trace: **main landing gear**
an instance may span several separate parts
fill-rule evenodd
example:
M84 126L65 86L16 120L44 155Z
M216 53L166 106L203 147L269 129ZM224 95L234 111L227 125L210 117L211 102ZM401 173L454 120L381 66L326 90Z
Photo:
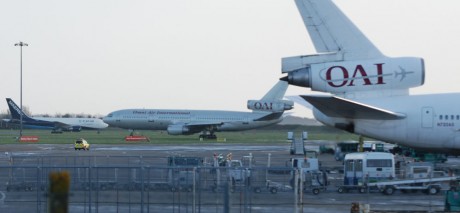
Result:
M199 135L199 138L202 139L217 139L217 136L213 133L215 132L209 131L203 131L202 134Z

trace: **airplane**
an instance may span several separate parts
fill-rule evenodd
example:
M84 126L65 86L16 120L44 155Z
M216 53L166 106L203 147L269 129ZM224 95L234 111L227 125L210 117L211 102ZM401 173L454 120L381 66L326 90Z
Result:
M164 109L127 109L115 111L108 114L103 120L111 126L127 129L135 130L166 130L169 135L188 135L200 133L200 138L211 139L217 138L214 132L229 131L239 131L252 129L266 126L280 122L284 111L289 110L293 108L293 102L288 100L282 100L288 86L287 82L279 81L261 100L247 100L247 107L253 112L222 111L216 110L186 110Z
M54 130L51 132L69 131L78 132L84 129L94 129L92 130L102 129L108 127L108 124L104 123L101 119L93 118L68 118L46 117L30 117L23 112L20 107L18 107L12 99L6 98L7 103L9 107L11 114L11 119L2 119L9 124L20 125L20 117L22 113L22 120L24 128L33 129L49 129Z
M460 155L460 93L409 95L409 89L415 87L423 85L425 80L424 58L414 57L387 57L355 26L331 0L294 0L300 13L317 53L308 55L282 58L282 73L287 74L280 79L292 85L309 88L313 91L323 92L325 94L313 95L301 95L313 108L313 114L316 119L326 125L364 136L391 143L426 151Z

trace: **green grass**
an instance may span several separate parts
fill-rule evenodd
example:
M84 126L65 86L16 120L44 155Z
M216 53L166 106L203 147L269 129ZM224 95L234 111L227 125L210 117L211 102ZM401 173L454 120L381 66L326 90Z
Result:
M139 142L149 144L179 144L202 143L256 143L265 144L285 142L286 140L288 131L294 131L298 138L301 131L307 131L309 135L309 140L329 140L333 141L354 140L358 140L358 136L334 129L326 127L306 126L278 126L278 125L262 129L236 132L220 132L216 133L219 139L226 138L225 142L221 141L210 140L200 141L197 134L185 136L172 136L167 134L166 131L136 131L136 135L142 135L150 138L150 142ZM129 131L115 128L110 128L99 131L85 130L79 132L65 132L61 134L51 134L49 130L23 130L23 135L39 136L39 144L53 144L72 143L78 138L84 138L91 144L128 144L124 140L125 136L129 135ZM16 144L19 130L0 130L0 144Z

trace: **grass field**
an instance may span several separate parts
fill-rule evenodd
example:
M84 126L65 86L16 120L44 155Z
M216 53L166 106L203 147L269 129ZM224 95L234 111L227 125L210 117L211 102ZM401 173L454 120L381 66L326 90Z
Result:
M329 140L333 141L354 140L358 140L358 136L323 126L281 126L277 125L271 127L255 130L236 132L219 132L215 134L219 137L219 141L211 140L200 141L197 134L185 136L173 136L169 135L164 131L136 131L136 135L141 135L149 137L151 142L142 142L140 143L159 144L179 144L202 143L248 143L246 142L265 144L284 142L286 141L288 131L294 131L298 138L302 131L307 131L310 140ZM72 143L78 138L84 138L91 144L125 144L124 137L130 133L126 130L115 128L108 128L100 131L86 130L79 132L65 132L61 134L51 134L49 130L23 130L23 135L34 136L39 136L39 144L49 144ZM17 143L17 137L20 130L0 130L0 144L12 144ZM225 137L225 141L221 140Z

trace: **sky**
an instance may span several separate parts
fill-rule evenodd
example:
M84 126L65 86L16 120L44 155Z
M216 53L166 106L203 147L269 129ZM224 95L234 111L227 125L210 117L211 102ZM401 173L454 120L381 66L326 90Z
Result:
M0 99L9 97L19 104L20 94L20 49L13 45L21 40L30 46L23 48L23 105L28 107L33 114L80 113L98 115L105 115L112 111L129 108L190 109L206 109L246 111L246 100L260 98L281 78L281 57L314 54L314 49L293 0L83 0L6 0L0 2L0 72L1 76ZM379 49L387 56L417 56L425 59L426 72L425 85L411 90L411 94L451 93L460 91L460 55L458 51L460 47L460 0L336 0L334 1ZM290 86L286 95L310 94L310 89ZM311 113L300 106L295 106L294 115L311 117ZM5 100L0 106L0 112L6 112L7 105Z

